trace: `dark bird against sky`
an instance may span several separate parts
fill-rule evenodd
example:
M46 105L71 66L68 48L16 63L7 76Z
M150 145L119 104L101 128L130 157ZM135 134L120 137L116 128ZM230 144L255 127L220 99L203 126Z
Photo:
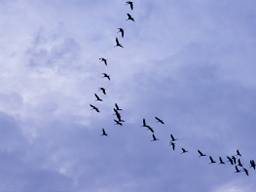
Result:
M123 126L123 124L119 121L115 119L114 120L114 121L116 124L117 125Z
M176 141L178 140L171 134L170 137L171 137L171 141L175 142Z
M110 76L108 74L104 73L102 73L103 77L104 78L108 78L106 79L110 80Z
M107 64L107 59L102 57L98 59L105 64L107 67L108 62Z
M99 113L100 111L97 107L91 104L90 103L90 107L94 110Z
M225 164L225 163L222 158L223 157L219 157L219 164Z
M122 28L118 28L118 33L121 33L121 37L124 38L124 29Z
M209 155L210 163L211 164L215 164L216 162L211 155L210 157Z
M115 103L115 109L118 111L123 110L117 105L119 104Z
M236 155L241 157L242 156L239 150L236 150Z
M102 87L98 88L101 90L104 95L106 95L106 89Z
M135 22L135 19L130 15L132 14L127 13L127 18L128 16L127 20L129 20Z
M236 173L240 173L242 171L240 170L239 169L236 165L235 167Z
M102 136L108 136L108 135L103 127L102 132Z
M171 147L172 145L172 150L175 151L175 143L174 142L170 142Z
M164 121L157 117L154 118L158 121L156 122L158 122L162 124L165 124Z
M188 150L184 149L186 148L181 148L182 152L182 154L187 153L188 153Z
M103 101L95 92L94 96L95 95L97 101L103 102L101 101Z
M207 155L205 154L199 150L196 151L198 152L200 157L205 157Z
M152 141L158 141L160 139L156 138L156 137L153 133L152 135L152 139L153 137Z
M227 158L230 164L233 165L234 165L233 159L231 157L227 156Z
M256 165L254 160L250 160L250 167L254 169L255 170L256 169Z
M131 10L135 9L134 8L134 3L132 1L128 1L125 3L129 5Z
M124 48L122 44L120 43L118 38L116 36L115 42L116 40L116 45L114 46Z

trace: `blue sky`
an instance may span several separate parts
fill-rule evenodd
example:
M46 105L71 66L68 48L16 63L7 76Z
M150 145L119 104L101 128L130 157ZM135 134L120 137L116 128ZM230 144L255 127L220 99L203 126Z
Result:
M256 155L255 149L256 99L255 56L256 40L256 3L251 0L225 0L221 1L205 0L163 0L155 1L141 0L135 1L135 9L133 13L137 23L125 22L126 14L129 10L124 1L116 0L103 1L73 0L16 0L10 1L0 0L0 132L0 191L41 192L81 192L88 191L92 192L169 191L181 192L185 191L234 192L250 192L255 190L255 172L250 177L234 174L234 170L228 166L209 165L208 159L200 159L195 150L200 149L216 159L220 156L233 155L238 148L246 160L255 159ZM89 110L89 103L95 103L94 93L102 86L106 87L109 94L104 99L104 103L99 106L103 112L99 115ZM124 109L123 114L126 124L123 128L113 126L112 106L116 101ZM188 149L190 153L183 155L171 151L168 142L170 132L179 138L178 145ZM143 117L156 129L156 134L160 141L156 143L150 142L150 134L141 127ZM126 36L122 41L124 49L114 48L114 40L117 34L116 27L124 27ZM111 73L112 81L108 82L101 78L101 72ZM107 68L98 61L98 57L106 57L110 61ZM155 123L154 116L160 116L166 123L165 127ZM100 134L103 127L109 132L109 138L101 138Z

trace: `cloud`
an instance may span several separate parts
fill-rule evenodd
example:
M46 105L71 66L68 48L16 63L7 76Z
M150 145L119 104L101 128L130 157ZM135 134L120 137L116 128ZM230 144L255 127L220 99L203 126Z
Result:
M253 188L250 188L253 186L246 186L244 185L240 182L235 182L231 183L225 184L221 186L214 190L212 191L217 192L225 192L223 191L228 192L248 192L253 190Z
M0 1L1 12L0 17L0 110L1 134L0 191L90 191L94 192L109 191L217 191L251 191L243 186L251 185L254 175L248 179L240 175L235 175L231 167L209 166L207 160L199 159L195 150L199 148L216 158L233 154L237 148L241 149L244 157L254 158L256 154L254 150L255 98L254 63L255 59L254 26L255 10L254 1L224 1L220 2L196 0L190 2L161 0L156 2L140 1L136 3L134 14L137 23L125 23L127 8L121 1L62 1L58 0L34 1L17 0L17 1ZM93 95L100 86L107 87L107 94L102 104L96 103L103 110L100 116L89 110L89 104L95 102ZM190 153L185 156L170 152L168 141L170 132L178 136L180 146L187 147ZM126 127L113 127L113 105L116 101L124 109L123 114L126 121ZM160 140L157 144L150 142L151 136L141 125L144 117L153 125ZM124 50L114 48L114 38L118 35L116 28L121 26L125 28ZM167 123L166 127L156 124L153 117L158 115ZM106 69L97 59L103 56L109 59L109 65ZM106 82L101 77L102 72L111 73L111 82ZM102 127L108 131L109 138L100 137ZM243 182L236 185L236 177Z

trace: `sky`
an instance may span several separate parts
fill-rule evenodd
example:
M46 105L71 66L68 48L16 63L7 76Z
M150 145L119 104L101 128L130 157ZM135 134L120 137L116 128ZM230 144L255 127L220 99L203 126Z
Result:
M220 1L208 0L135 0L135 9L131 12L123 0L0 0L0 181L0 192L86 192L108 192L155 191L196 192L200 191L215 192L251 192L255 190L255 173L250 169L251 176L247 177L243 174L235 174L231 166L209 165L209 159L199 158L195 150L199 149L216 159L220 156L233 155L238 148L246 161L255 159L256 91L255 63L256 33L256 2L252 0L224 0ZM123 110L122 115L126 121L123 127L114 126L112 108L117 102ZM172 152L168 144L171 133L178 138L177 145L188 149L189 153L181 155L179 151ZM159 142L151 142L151 134L142 127L142 118L146 118L148 123L155 129ZM118 27L125 28L125 38L120 40L125 49L114 48ZM101 105L95 101L94 93L100 94L99 89L102 85L107 88L107 95ZM91 110L88 104L96 104L101 110L100 115ZM106 67L98 61L98 57L106 57L110 64ZM126 22L126 16L129 11L137 22ZM111 74L111 82L107 81L100 76L104 72ZM165 121L165 125L157 124L153 116L157 116ZM106 129L109 137L100 136L102 127Z

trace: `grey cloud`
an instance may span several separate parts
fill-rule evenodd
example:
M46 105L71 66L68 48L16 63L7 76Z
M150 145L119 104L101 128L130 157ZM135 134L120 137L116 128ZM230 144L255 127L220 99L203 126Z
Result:
M1 66L1 118L2 130L0 167L2 171L0 177L2 181L1 189L17 191L90 191L94 192L111 191L218 191L238 181L239 186L250 186L245 190L252 191L254 175L249 178L234 174L231 167L208 166L208 162L198 158L195 150L199 148L214 156L230 154L239 147L245 157L254 158L254 128L255 123L254 106L255 87L254 76L254 6L254 1L225 1L221 2L197 0L193 1L168 1L162 0L157 2L137 1L135 10L136 24L125 23L126 6L121 1L55 1L19 1L8 5L8 9L0 15L1 38L1 60L9 63ZM99 86L106 86L109 94L99 106L103 111L101 117L93 113L88 108L89 103L94 103L93 93L97 91ZM123 113L128 124L124 127L113 127L111 108L116 101L125 109ZM169 133L174 133L180 139L179 143L189 149L190 153L186 156L171 152L168 143ZM113 41L119 26L126 28L125 51L114 49ZM142 117L147 118L157 131L157 135L160 139L158 144L150 142L151 135L140 126ZM105 71L111 73L112 81L108 84L102 81L99 74ZM160 127L152 120L156 114L167 122L167 127ZM109 57L110 64L106 70L98 61L99 56ZM109 132L109 138L99 137L103 126Z

